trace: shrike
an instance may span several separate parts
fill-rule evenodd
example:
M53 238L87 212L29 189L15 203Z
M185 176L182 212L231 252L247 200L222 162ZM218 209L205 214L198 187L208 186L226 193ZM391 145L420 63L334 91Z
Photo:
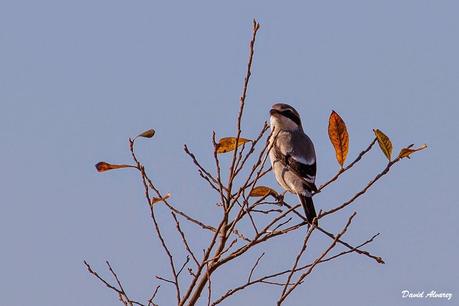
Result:
M279 103L273 105L270 111L270 123L272 134L269 141L272 146L269 154L272 166L277 182L287 191L297 194L304 209L308 223L312 224L316 214L312 198L312 192L317 190L315 185L316 167L316 157L313 143L309 137L304 133L299 114L293 107L287 104Z

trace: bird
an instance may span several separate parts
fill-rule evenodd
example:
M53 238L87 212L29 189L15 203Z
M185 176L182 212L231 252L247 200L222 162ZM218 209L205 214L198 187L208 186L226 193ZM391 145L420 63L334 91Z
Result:
M278 184L286 191L297 195L304 209L307 221L311 225L315 219L315 224L317 224L317 216L312 198L312 192L317 192L317 188L315 182L317 168L316 163L316 156L314 146L312 140L304 133L299 113L290 105L282 103L275 103L270 110L270 121L271 135L269 139L269 144L270 150L269 155L273 171Z

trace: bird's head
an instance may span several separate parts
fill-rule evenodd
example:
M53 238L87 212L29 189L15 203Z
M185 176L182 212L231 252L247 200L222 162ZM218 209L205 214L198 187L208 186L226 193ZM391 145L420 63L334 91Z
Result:
M291 106L287 104L282 103L278 103L273 105L270 111L270 117L271 129L275 128L277 130L293 130L302 129L301 120L298 112Z

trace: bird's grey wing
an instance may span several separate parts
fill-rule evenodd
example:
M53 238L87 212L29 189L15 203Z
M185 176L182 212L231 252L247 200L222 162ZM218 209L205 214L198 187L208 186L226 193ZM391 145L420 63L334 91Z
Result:
M299 133L292 136L292 150L284 153L279 150L274 152L277 159L286 166L298 176L302 178L311 190L318 191L315 185L316 167L316 158L313 144L309 137L303 133Z
M296 174L301 177L302 177L305 182L309 188L313 191L317 191L317 187L315 185L316 166L316 162L315 162L311 164L304 164L295 160L292 156L289 156L288 163L289 168Z

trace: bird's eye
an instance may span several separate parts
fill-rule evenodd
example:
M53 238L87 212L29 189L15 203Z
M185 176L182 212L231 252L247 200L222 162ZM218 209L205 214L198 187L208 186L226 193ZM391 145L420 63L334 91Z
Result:
M291 110L290 109L286 109L286 110L281 111L281 114L286 117L290 119L298 125L301 125L301 121L298 115Z

